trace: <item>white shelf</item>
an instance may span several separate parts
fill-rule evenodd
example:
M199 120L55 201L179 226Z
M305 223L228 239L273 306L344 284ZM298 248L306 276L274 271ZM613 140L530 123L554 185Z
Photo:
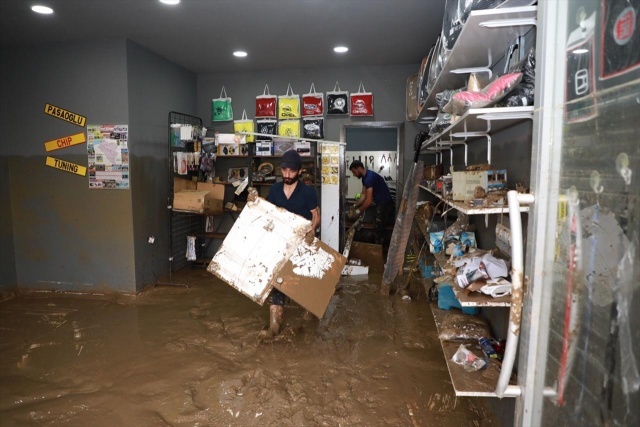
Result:
M427 187L420 185L420 187L437 197L449 206L467 215L479 215L503 213L508 213L509 210L507 205L491 207L473 207L468 203L460 201L461 202L456 202L449 200L443 199L442 196L436 193ZM529 212L529 205L519 207L521 212Z
M455 295L462 307L511 307L511 295L495 298L480 292L466 292L462 290L454 283L449 283L453 289ZM436 260L442 268L447 264L448 258L442 251L441 253L433 254Z
M460 289L456 286L453 286L455 296L456 296L462 307L511 307L511 295L495 298L480 292L466 292Z
M496 397L495 390L500 373L500 363L494 359L489 359L489 366L485 369L474 372L468 372L461 366L451 360L453 356L461 344L459 343L440 340L441 344L456 396L469 396ZM431 307L436 327L439 331L443 320L448 311L438 309L437 306L432 304ZM467 348L479 356L484 356L482 351L478 344L471 344Z
M527 33L535 23L537 16L537 6L532 6L498 9L492 9L472 11L463 28L429 95L422 110L416 120L419 124L422 118L435 115L436 111L429 109L435 106L435 95L446 89L456 89L464 86L469 74L456 74L452 71L461 69L491 66L503 57L506 49L513 40Z
M533 118L534 106L526 106L524 107L505 107L474 109L470 109L457 120L448 126L445 130L422 143L421 151L424 155L428 146L435 144L438 140L444 143L454 142L455 143L464 141L464 134L467 134L467 141L471 140L494 133L515 125L523 121L528 120Z

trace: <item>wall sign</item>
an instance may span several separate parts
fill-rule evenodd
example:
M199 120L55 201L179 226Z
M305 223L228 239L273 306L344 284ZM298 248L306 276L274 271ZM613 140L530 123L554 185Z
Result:
M67 172L83 176L85 176L87 168L83 166L62 160L47 156L46 161L47 166Z
M79 144L86 142L86 137L84 133L80 133L68 136L67 136L46 142L44 144L47 152L56 150Z
M58 118L81 127L84 127L86 123L86 117L80 115L61 108L47 103L44 109L45 114Z
M87 142L89 173L89 187L95 189L129 189L129 163L128 140L128 125L88 125L87 130Z

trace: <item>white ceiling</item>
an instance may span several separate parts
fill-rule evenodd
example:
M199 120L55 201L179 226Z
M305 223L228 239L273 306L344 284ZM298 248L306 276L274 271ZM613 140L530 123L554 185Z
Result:
M445 0L183 0L179 6L167 6L156 0L0 0L0 45L7 46L97 39L127 38L196 73L209 73L233 71L345 66L418 64L434 42L441 28ZM49 6L56 12L52 15L37 15L29 9L34 4ZM350 52L340 56L331 50L338 44L349 46ZM250 55L243 59L232 57L232 50L243 49Z

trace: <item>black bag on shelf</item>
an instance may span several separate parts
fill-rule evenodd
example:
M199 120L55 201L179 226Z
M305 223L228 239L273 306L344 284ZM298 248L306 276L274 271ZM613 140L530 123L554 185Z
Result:
M524 64L519 65L515 71L522 71L522 80L497 106L504 107L531 106L534 104L535 80L535 48L531 48L525 60Z
M454 115L441 112L439 112L436 118L432 124L430 128L429 135L431 137L440 133L446 129L451 123Z
M310 117L308 118L303 118L303 138L320 139L324 138L324 117Z
M256 133L268 135L276 135L277 131L277 126L278 122L274 119L257 119L256 122ZM258 136L258 139L262 141L269 141L273 139L268 137L262 136Z
M447 0L444 12L442 34L442 46L445 51L451 51L469 16L471 11L478 10L497 8L504 0Z

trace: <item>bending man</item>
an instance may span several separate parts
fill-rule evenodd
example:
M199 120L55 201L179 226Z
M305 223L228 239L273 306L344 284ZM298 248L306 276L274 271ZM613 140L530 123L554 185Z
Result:
M387 185L383 177L376 173L370 170L365 170L363 163L358 160L354 160L349 167L353 175L362 180L363 187L361 196L352 209L364 213L371 205L375 205L375 235L376 243L384 245L385 227L394 216L395 208L394 203Z

